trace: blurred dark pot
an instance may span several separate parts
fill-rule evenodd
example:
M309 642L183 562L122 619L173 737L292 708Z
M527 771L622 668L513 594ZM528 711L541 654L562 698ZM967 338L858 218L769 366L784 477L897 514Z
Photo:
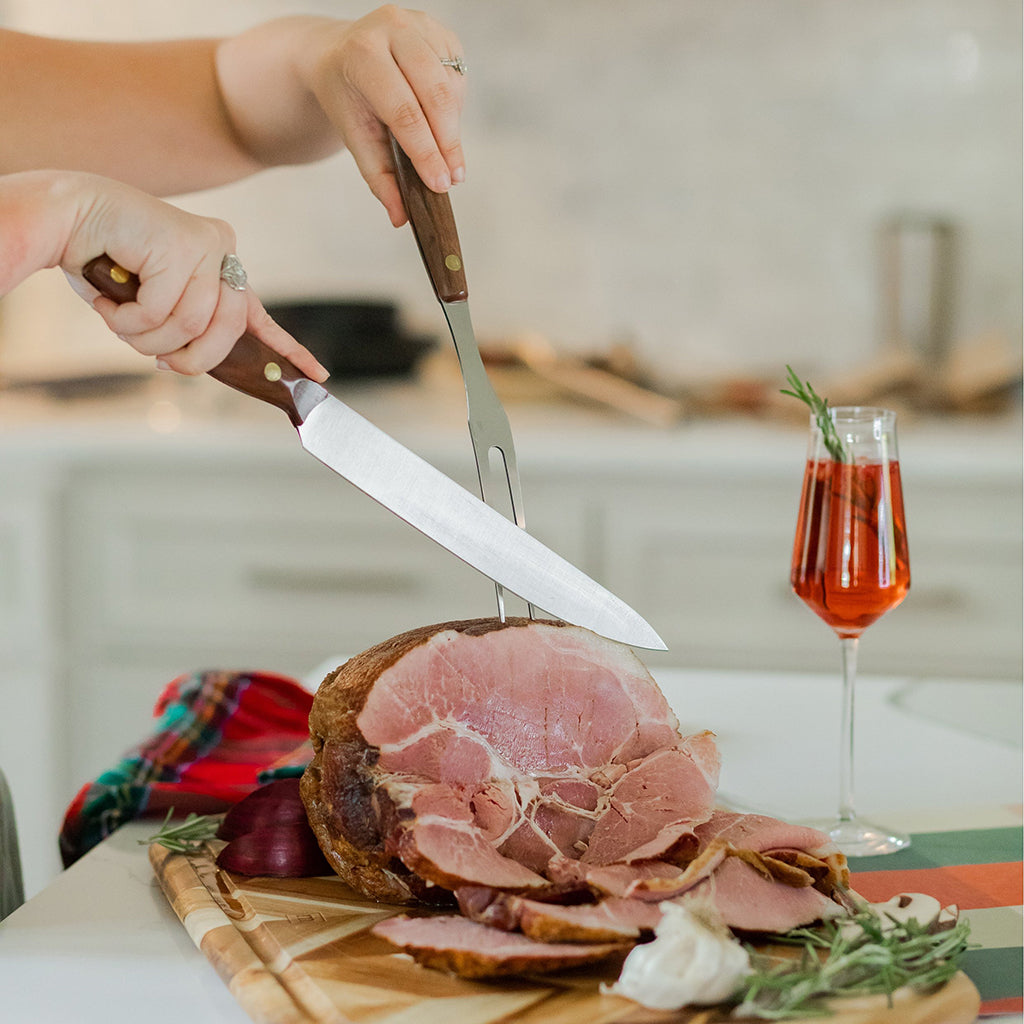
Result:
M407 335L399 325L396 306L391 303L354 300L301 300L267 304L266 308L274 320L314 354L332 375L352 377L363 376L400 376L410 373L419 359L435 345L434 339Z

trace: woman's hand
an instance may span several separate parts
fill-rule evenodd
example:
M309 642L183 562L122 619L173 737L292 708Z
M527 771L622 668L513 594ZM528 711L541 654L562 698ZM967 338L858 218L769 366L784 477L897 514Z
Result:
M464 57L458 36L425 14L389 5L353 22L317 16L292 16L266 22L230 38L103 43L44 37L0 29L0 95L3 101L3 143L0 147L0 175L51 167L73 168L124 181L155 195L174 196L235 181L267 167L315 161L348 146L365 180L397 226L406 221L385 132L389 127L428 186L442 193L466 174L459 129L466 79L459 71L440 62ZM61 89L40 90L40 81L63 82Z
M405 223L406 217L397 183L386 128L390 129L427 186L439 194L465 178L465 162L458 129L465 93L465 76L440 61L464 57L462 47L455 34L424 14L388 6L375 11L335 34L324 47L310 82L324 110L338 128L370 189L382 201L395 227Z
M268 164L314 159L343 141L375 196L383 203L395 227L406 222L386 132L390 129L427 186L439 193L465 178L465 163L460 137L460 119L465 93L465 75L441 62L464 56L458 36L425 14L387 5L354 22L311 17L285 18L262 25L218 45L217 75L230 118L240 139L253 155ZM294 77L256 73L253 69L294 69Z
M0 235L12 243L4 249L9 262L20 253L20 266L0 261L0 293L42 267L61 266L77 292L94 306L113 332L142 354L156 357L158 366L191 375L203 373L219 364L247 329L317 382L328 374L312 355L273 321L252 289L236 291L220 278L223 256L235 252L235 234L224 221L193 215L124 184L90 174L47 171L0 177ZM103 252L141 279L136 301L120 305L102 296L80 276L84 265Z

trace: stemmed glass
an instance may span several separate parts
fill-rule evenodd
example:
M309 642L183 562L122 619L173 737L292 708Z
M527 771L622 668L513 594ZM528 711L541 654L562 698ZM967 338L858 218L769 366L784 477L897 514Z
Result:
M911 583L894 413L886 409L848 406L827 410L835 432L827 438L815 416L811 416L809 443L791 566L791 584L795 594L835 631L840 640L842 661L842 705L840 747L840 793L837 819L818 824L848 856L890 853L910 845L909 836L864 821L855 814L853 795L854 687L859 636L871 624L902 601Z

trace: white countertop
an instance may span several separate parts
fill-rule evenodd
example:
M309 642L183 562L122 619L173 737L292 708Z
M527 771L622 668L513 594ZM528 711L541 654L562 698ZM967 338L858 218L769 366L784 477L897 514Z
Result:
M151 821L128 825L95 849L0 925L0 1018L7 1024L116 1024L145 1018L147 1024L251 1024L176 918L152 877L145 849L136 842L153 831ZM949 828L1018 823L1022 783L1021 686L1013 683L937 682L864 678L858 685L858 805L864 813L900 828ZM836 739L838 731L838 681L832 677L661 670L655 674L686 729L710 728L717 733L723 761L721 792L733 800L792 820L833 812L836 787Z
M173 374L153 374L117 398L57 400L40 397L36 392L0 392L0 455L6 460L32 460L42 453L74 461L92 457L150 457L153 450L189 459L223 458L226 453L242 461L303 459L297 440L282 412L223 386L208 377L186 378ZM791 472L802 467L806 444L806 420L799 411L757 416L694 416L669 427L654 426L597 405L553 399L506 399L505 404L514 434L521 470L648 474L654 468L668 480L704 467L719 474L733 466L736 472ZM370 381L339 384L334 394L366 418L429 461L472 464L462 380L449 374L420 380ZM967 479L1020 479L1023 440L1020 409L1012 408L998 416L900 416L900 442L903 461L923 477L953 473Z

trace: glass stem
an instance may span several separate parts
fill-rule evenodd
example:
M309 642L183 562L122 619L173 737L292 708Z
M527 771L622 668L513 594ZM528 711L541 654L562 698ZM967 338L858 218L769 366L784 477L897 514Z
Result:
M859 641L857 637L840 638L842 666L842 698L840 752L840 776L839 819L844 822L851 821L855 818L853 787L854 753L853 748L854 726L854 690L858 645Z

